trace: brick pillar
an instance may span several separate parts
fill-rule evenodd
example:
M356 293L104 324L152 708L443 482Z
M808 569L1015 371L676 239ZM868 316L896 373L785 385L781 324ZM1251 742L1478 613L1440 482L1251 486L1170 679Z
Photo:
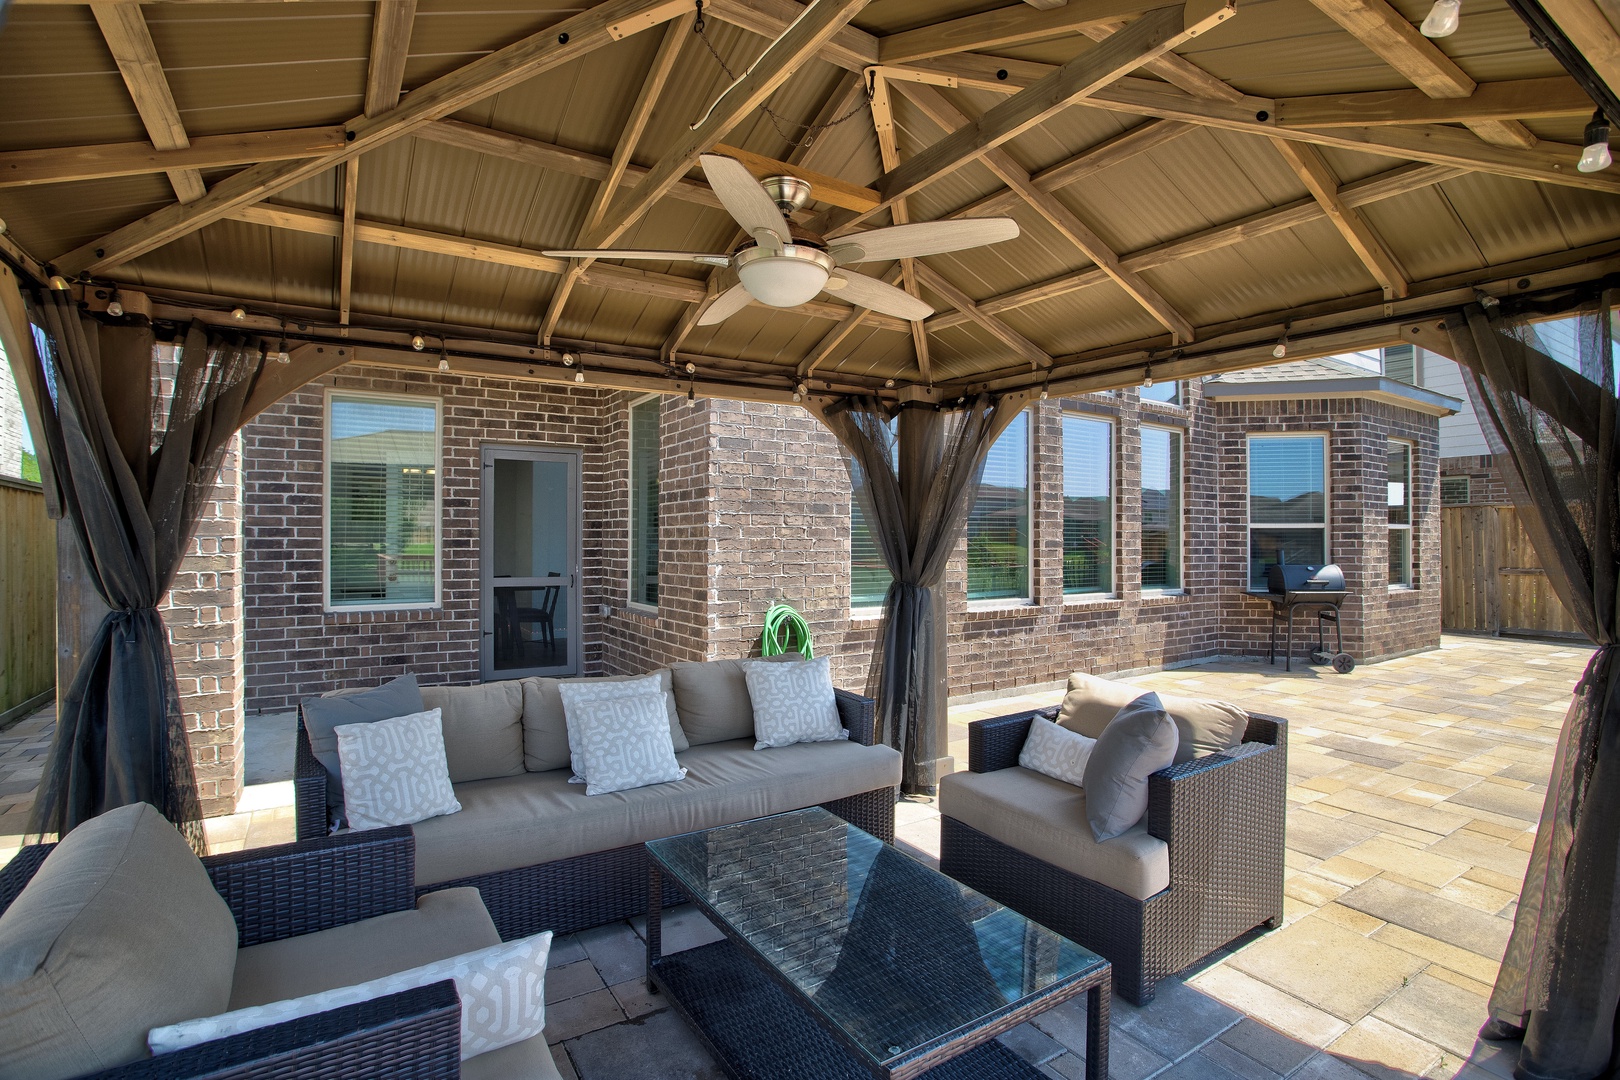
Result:
M214 500L206 505L198 520L196 532L169 593L160 606L169 633L199 796L205 817L234 813L243 784L243 691L244 687L243 608L243 564L241 439L237 435L228 446Z

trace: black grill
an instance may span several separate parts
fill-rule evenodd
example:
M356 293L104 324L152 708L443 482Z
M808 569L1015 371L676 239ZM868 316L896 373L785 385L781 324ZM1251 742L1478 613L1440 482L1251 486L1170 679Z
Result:
M1314 663L1331 663L1337 672L1346 673L1354 668L1354 659L1343 650L1339 610L1347 595L1342 569L1336 564L1317 566L1293 564L1272 564L1267 567L1267 598L1272 604L1270 647L1270 663L1275 664L1277 625L1286 618L1285 670L1291 671L1292 648L1295 614L1300 608L1314 609L1317 616L1317 642L1311 658ZM1325 649L1325 627L1331 623L1336 639L1336 652L1330 655Z

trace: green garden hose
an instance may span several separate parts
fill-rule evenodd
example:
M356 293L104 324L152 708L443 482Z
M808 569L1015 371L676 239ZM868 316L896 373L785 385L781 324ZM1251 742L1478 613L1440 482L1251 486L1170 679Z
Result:
M778 602L766 612L761 640L762 656L773 656L796 651L806 659L813 659L813 651L810 629L801 615L791 606Z

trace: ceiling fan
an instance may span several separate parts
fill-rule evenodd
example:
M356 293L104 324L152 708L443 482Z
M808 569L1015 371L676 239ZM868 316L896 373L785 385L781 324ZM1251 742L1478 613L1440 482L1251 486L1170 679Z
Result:
M1020 235L1016 222L1006 217L948 220L885 227L828 240L792 224L786 217L809 201L811 184L792 175L771 176L759 182L740 161L720 155L706 154L699 159L718 200L751 237L730 254L635 249L549 250L544 253L553 257L691 262L734 269L740 281L713 301L699 319L699 325L714 325L743 309L752 299L772 307L789 308L805 303L824 290L846 302L913 322L934 314L930 305L902 290L867 275L844 269L851 264L922 256L970 248L1012 239Z

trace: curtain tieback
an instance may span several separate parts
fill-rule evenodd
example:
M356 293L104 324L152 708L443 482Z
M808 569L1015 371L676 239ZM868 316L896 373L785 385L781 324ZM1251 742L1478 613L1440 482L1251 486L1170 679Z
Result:
M1594 682L1613 656L1618 645L1612 643L1607 643L1599 646L1593 654L1580 680L1574 689L1574 694L1579 695L1585 692L1589 683Z

